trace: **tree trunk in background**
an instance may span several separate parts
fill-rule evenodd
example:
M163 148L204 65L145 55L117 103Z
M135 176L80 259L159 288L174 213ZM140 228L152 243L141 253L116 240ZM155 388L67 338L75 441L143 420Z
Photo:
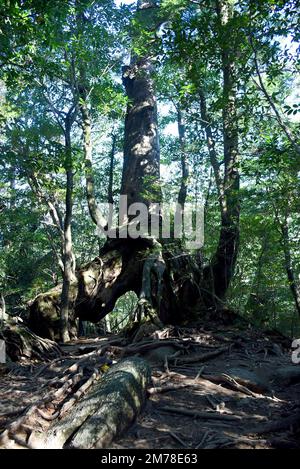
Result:
M285 261L285 266L288 280L290 288L295 304L296 309L300 317L300 282L296 279L292 263L290 247L289 231L288 226L287 219L281 224L282 240L282 245L284 253Z
M116 137L117 139L116 133L112 133L112 147L110 157L109 176L108 191L108 195L107 200L108 198L108 203L112 204L114 203L113 192L113 176L115 159L116 145Z
M0 294L0 328L4 325L8 318L9 317L7 313L6 312L6 305L4 296L1 292Z
M179 192L178 197L178 202L181 206L183 210L186 200L188 188L189 169L188 165L186 149L185 126L183 114L179 104L177 107L177 116L178 132L180 149L181 171L181 183Z
M114 202L113 191L113 187L114 177L113 179L114 171L115 158L116 146L116 141L117 137L116 133L113 132L112 137L112 147L110 155L109 175L107 199L109 204L108 225L109 227L112 226L113 216L113 206Z
M206 273L211 276L212 285L208 289L212 291L213 295L212 300L212 306L218 309L222 309L226 293L232 279L237 258L239 243L239 216L240 212L239 193L239 173L238 164L239 160L238 141L237 94L237 83L236 70L234 61L236 56L234 41L230 35L230 21L233 15L233 3L228 0L220 0L217 4L217 11L221 28L223 32L222 43L223 97L224 102L223 107L223 134L224 156L224 179L221 186L223 193L224 200L221 200L221 227L219 241L217 249L210 266ZM217 181L217 186L221 184Z
M96 200L94 177L93 171L92 160L92 151L91 128L91 121L89 112L87 104L87 92L84 84L85 80L84 76L81 76L82 82L80 85L80 95L81 101L79 105L82 118L82 124L84 144L84 155L85 169L86 189L86 193L89 211L92 220L100 230L102 228L106 225L106 222L102 216L98 207Z
M71 123L67 118L65 129L65 147L66 155L65 164L67 180L65 203L66 207L64 222L64 264L63 281L61 297L60 316L60 320L61 338L62 342L66 342L70 340L69 327L69 317L72 310L72 297L70 289L71 283L75 281L75 266L72 242L72 230L71 226L72 220L73 198L73 170L72 157L71 138L70 134L71 130Z

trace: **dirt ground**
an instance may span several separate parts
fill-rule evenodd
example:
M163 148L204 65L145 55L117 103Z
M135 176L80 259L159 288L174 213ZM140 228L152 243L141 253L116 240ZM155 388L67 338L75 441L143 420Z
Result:
M148 360L152 369L152 381L145 407L136 421L127 432L115 440L110 447L122 449L129 448L163 449L170 448L248 448L300 448L300 365L292 364L291 358L290 341L278 334L267 334L250 327L243 329L209 323L183 328L168 327L162 330L153 330L142 335L139 340L129 344L120 336L111 336L78 340L62 347L64 354L60 359L47 363L31 362L15 363L1 369L0 386L0 447L30 447L30 435L34 427L47 428L55 418L59 418L57 411L89 379L96 368L110 366L112 361L118 361L122 355L139 355ZM39 418L32 418L37 409ZM79 379L77 372L81 363ZM39 409L41 403L43 410Z

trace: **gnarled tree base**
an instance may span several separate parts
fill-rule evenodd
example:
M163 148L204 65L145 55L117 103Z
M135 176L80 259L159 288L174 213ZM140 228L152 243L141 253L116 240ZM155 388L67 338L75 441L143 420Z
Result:
M140 299L137 312L137 319L144 317L153 318L157 316L163 324L176 324L186 322L194 318L195 306L201 302L201 265L199 253L190 254L182 250L178 244L174 243L162 244L152 239L116 239L107 241L101 251L99 256L77 272L77 286L73 285L73 292L75 307L75 317L85 321L98 322L112 311L118 298L129 291L134 291ZM61 290L57 288L38 296L32 303L30 307L30 328L44 337L58 337L53 331L59 321L59 302Z

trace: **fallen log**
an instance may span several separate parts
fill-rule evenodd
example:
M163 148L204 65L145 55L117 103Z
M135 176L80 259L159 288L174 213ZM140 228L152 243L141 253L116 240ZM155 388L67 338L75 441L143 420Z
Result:
M50 426L46 436L36 433L30 442L32 447L39 448L57 449L64 448L79 448L83 449L107 447L115 437L123 432L135 419L143 406L146 396L146 389L150 381L150 369L147 362L137 357L133 357L122 361L114 366L99 380L94 385L93 389L66 414L57 422Z

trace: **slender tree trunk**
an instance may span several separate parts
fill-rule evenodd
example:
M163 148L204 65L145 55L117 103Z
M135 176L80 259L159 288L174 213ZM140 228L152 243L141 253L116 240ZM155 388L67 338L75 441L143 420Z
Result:
M116 141L117 137L116 133L113 132L112 137L112 146L110 156L109 174L108 191L107 198L109 205L108 226L112 226L113 214L113 207L114 201L113 192L114 170L115 159L116 145Z
M180 149L181 169L181 183L179 192L178 197L178 202L181 206L183 210L185 205L187 195L188 187L189 170L187 158L186 147L185 124L182 110L180 108L180 104L177 107L177 116L178 132Z
M61 333L61 338L62 342L66 342L70 340L69 327L69 317L72 310L72 304L70 290L71 283L75 280L75 272L74 257L72 243L72 230L71 225L72 221L73 199L73 175L72 152L70 131L71 133L71 127L68 121L66 122L65 137L66 162L65 164L67 181L65 203L66 207L64 223L64 266L63 283L61 297L61 309L60 313Z
M33 172L28 172L27 175L29 184L33 192L37 197L40 202L45 204L48 208L50 217L51 217L54 226L57 230L61 240L62 250L63 255L64 236L63 223L63 219L57 200L51 194L46 194L43 190L39 181L35 173Z
M6 312L6 306L5 299L3 293L1 293L0 296L0 327L4 326L4 325L8 318L8 314Z
M239 174L238 163L239 159L238 142L238 124L236 104L237 86L236 70L234 61L236 56L234 46L229 41L229 33L228 24L232 17L233 11L233 4L228 0L219 0L217 9L221 28L222 28L224 39L222 54L223 88L223 122L224 168L224 180L221 186L224 191L224 200L222 204L221 215L221 226L219 242L216 252L211 264L210 271L212 275L214 298L214 302L217 309L222 308L225 296L233 276L237 257L239 242L239 215L240 211L239 196Z
M290 143L298 155L300 155L300 146L297 140L289 128L284 121L274 101L268 91L264 83L259 67L257 52L254 46L252 38L250 36L249 40L254 54L254 61L256 73L258 78L258 83L254 78L253 80L257 87L262 92L274 114L275 117L280 127Z
M54 240L51 232L46 225L45 227L46 229L46 233L53 253L55 257L61 273L62 277L63 277L64 272L64 268L63 255L61 255L58 251L55 244L55 240ZM61 251L63 250L63 246L61 246Z
M105 322L105 328L107 333L111 333L111 327L109 315L107 315L104 320Z
M94 176L93 172L92 155L92 148L93 150L91 135L91 120L89 110L87 104L87 95L86 90L83 83L80 87L80 95L81 101L79 106L82 118L82 123L84 146L85 177L86 181L86 195L88 204L89 212L93 222L97 225L98 228L104 228L107 223L101 214L96 200ZM82 80L84 84L85 79L83 75Z
M202 89L199 90L200 100L200 109L202 124L205 132L206 142L208 150L211 165L214 175L219 201L221 214L226 211L226 204L224 190L224 181L222 175L220 171L220 164L218 158L214 136L210 121L210 117L208 116L205 95Z
M282 239L281 241L284 253L285 261L285 266L288 280L290 288L295 304L296 309L300 317L300 281L297 281L293 267L292 263L290 246L289 231L287 221L286 219L281 225Z
M114 166L115 162L116 142L116 137L117 139L116 133L112 133L112 147L110 157L109 176L108 191L108 195L107 200L108 198L108 203L112 204L114 203L113 192L113 186Z

